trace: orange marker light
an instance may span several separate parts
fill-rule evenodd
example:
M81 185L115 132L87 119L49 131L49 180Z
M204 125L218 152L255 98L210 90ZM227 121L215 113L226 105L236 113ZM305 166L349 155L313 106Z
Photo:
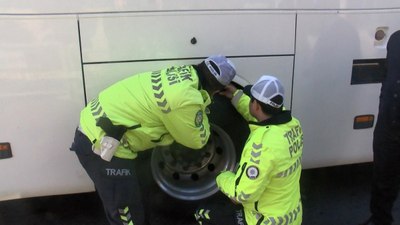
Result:
M355 117L354 120L353 129L364 129L373 127L374 121L374 115L370 114L366 115L360 115Z
M6 142L7 143L0 143L0 159L11 158L12 156L11 147L10 143Z

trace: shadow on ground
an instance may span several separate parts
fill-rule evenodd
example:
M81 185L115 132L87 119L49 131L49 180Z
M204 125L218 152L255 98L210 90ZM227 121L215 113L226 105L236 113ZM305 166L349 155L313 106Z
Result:
M369 216L368 207L372 167L370 163L334 167L304 170L303 171L301 182L303 205L304 210L303 221L303 225L355 225L364 220ZM56 196L24 199L0 202L0 225L105 225L107 224L100 201L95 193L85 193L81 194ZM189 214L179 213L168 213L169 211L152 212L151 219L152 225L192 225L193 221ZM400 204L397 200L394 210L395 220L400 221ZM166 201L163 197L159 197L160 202Z

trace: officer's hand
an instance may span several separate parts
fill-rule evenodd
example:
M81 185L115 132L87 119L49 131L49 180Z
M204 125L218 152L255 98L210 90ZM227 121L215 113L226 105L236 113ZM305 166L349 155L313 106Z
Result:
M224 96L228 98L228 99L232 99L233 98L233 94L235 93L237 89L234 85L230 84L228 84L223 91L220 91L219 94Z
M184 167L189 167L187 166L193 165L199 162L201 162L204 157L206 147L205 147L201 149L192 149L180 144L176 142L174 142L170 147L170 151L171 155L175 160L178 164L180 164Z

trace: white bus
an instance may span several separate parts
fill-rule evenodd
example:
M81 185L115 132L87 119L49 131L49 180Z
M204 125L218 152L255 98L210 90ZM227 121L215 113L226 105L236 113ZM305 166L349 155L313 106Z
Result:
M380 85L383 76L387 41L390 35L400 28L400 0L327 0L323 1L307 0L205 0L201 1L183 0L108 0L81 0L77 1L27 0L22 3L15 1L0 1L0 114L1 118L0 131L0 200L95 191L93 184L79 163L74 153L69 150L75 129L78 124L80 109L101 90L114 82L139 72L155 70L171 65L197 63L209 55L220 53L225 55L235 63L239 74L235 81L239 87L252 83L262 74L271 74L281 78L286 88L285 106L302 122L304 133L304 145L303 168L314 168L372 161L372 133L377 114ZM245 139L246 128L224 99L217 99L211 109L214 133L209 150L215 159L215 168L231 166L233 145L238 150ZM183 171L164 172L158 165L161 156L154 153L150 161L154 177L159 186L170 195L182 199L200 199L208 196L216 189L200 188L199 183L183 187L175 175ZM188 180L205 180L203 186L210 185L210 178L202 175L208 171L194 171ZM189 194L195 188L199 193Z

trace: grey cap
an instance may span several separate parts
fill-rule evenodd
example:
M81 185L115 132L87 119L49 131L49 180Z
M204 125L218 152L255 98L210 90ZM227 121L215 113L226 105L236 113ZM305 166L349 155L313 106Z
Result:
M204 60L205 64L212 75L216 78L219 83L225 86L229 84L234 78L236 74L236 70L234 64L228 59L225 56L221 55L215 55L209 57Z
M244 91L244 93L256 99L261 102L266 104L274 108L278 108L282 107L284 99L284 90L283 86L279 80L276 77L268 75L264 75L259 78L259 79L255 84L250 86L250 85L245 87L243 91ZM282 98L276 98L274 97L280 96ZM272 100L274 98L276 99Z

